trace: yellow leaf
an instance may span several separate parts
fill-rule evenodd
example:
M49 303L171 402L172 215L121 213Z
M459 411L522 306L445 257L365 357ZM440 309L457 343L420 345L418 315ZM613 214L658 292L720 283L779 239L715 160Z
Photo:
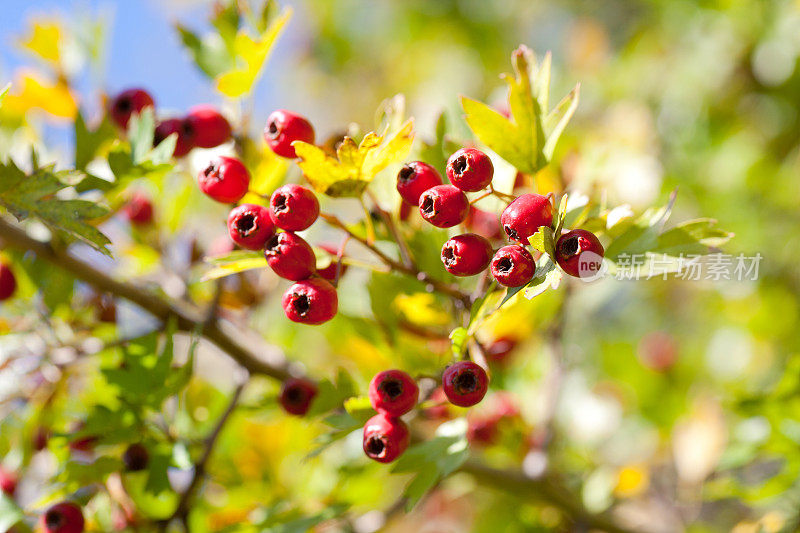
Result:
M405 316L406 320L415 324L429 326L446 325L449 321L449 316L445 313L436 305L436 301L433 295L428 293L417 293L412 295L399 294L394 300L393 305L399 312Z
M260 255L256 257L246 257L228 262L221 262L202 276L201 281L206 281L221 278L226 276L253 269L266 268L267 266L266 258Z
M628 498L635 497L641 494L648 488L649 482L649 474L646 468L640 465L629 465L619 469L617 476L617 483L614 492L618 497Z
M22 47L43 59L54 64L59 64L61 56L60 48L63 35L60 22L51 20L34 20L29 34L21 38L19 42Z
M386 135L380 136L373 132L368 133L358 146L351 137L346 137L338 149L336 157L329 156L322 148L297 140L293 145L300 160L298 164L313 187L318 191L333 197L360 196L376 175L390 164L403 160L410 152L413 139L413 120L409 119L396 133L387 139Z
M40 109L56 118L73 119L77 114L77 101L66 84L62 82L51 83L41 79L34 73L24 73L14 85L15 91L7 95L3 103L4 110L22 116L32 109Z

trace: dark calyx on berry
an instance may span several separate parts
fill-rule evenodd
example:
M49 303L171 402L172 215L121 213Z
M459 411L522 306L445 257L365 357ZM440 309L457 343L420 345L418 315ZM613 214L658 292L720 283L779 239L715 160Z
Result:
M239 217L236 221L235 226L238 233L241 237L246 237L254 231L257 227L255 222L256 218L254 214L248 213Z
M391 399L393 400L399 397L403 392L403 385L400 380L392 379L385 379L379 386L379 390Z
M466 369L458 374L453 381L456 391L461 394L469 394L474 392L479 389L480 384L478 379L474 372L468 369Z
M373 435L368 437L367 441L364 447L366 453L371 456L379 457L383 453L386 446L385 437L380 435Z

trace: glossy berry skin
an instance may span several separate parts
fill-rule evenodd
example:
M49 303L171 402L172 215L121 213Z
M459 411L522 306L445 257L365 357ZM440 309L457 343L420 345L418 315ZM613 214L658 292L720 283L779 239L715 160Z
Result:
M602 265L602 259L604 255L604 248L596 236L590 232L579 228L562 235L558 240L555 247L557 264L568 274L575 277L592 277L598 273Z
M314 398L318 392L315 384L309 380L297 378L289 378L283 383L279 398L279 402L285 411L290 414L300 416L305 415L308 411Z
M9 497L13 497L16 491L18 481L18 477L15 473L0 467L0 490Z
M199 105L190 109L184 120L187 126L194 134L194 145L201 148L212 148L220 145L231 139L231 126L225 117L215 108L209 105Z
M128 446L123 455L123 461L126 471L133 472L145 470L148 466L149 462L149 454L145 446L140 443L135 443Z
M146 107L154 107L154 101L151 95L143 89L137 88L133 88L124 91L119 94L110 102L109 109L109 114L111 119L116 125L122 129L127 129L131 116L135 113L139 113Z
M201 190L212 199L222 203L236 203L247 193L250 182L250 175L244 164L236 158L225 156L218 156L212 159L209 163L198 175L198 183Z
M82 533L84 530L84 520L81 509L78 505L72 502L61 502L50 507L42 517L41 521L43 529L45 533Z
M522 194L506 207L501 216L501 224L506 234L510 239L515 240L524 244L528 244L528 237L536 233L540 226L551 226L553 218L553 207L549 200L546 196L535 194Z
M498 217L495 213L487 212L471 205L469 213L464 222L465 227L472 232L491 240L497 240L503 238L504 234Z
M265 244L275 233L275 228L267 208L260 205L247 203L240 205L231 210L228 217L227 226L231 240L243 248L251 250L262 250Z
M378 462L385 463L390 463L400 456L408 446L410 438L408 429L404 422L398 418L388 417L384 414L377 414L368 420L364 426L363 439L363 450L368 457Z
M433 187L444 184L439 174L432 166L420 161L414 161L403 166L398 173L396 186L397 190L404 202L411 205L418 206L420 197L424 192Z
M267 241L265 248L265 256L270 267L279 277L293 281L305 280L315 273L316 267L316 258L312 247L301 237L291 232L282 232L276 234Z
M472 276L484 271L489 265L492 258L493 249L488 240L481 236L473 233L469 233L452 237L442 246L441 258L447 271L456 276Z
M371 405L377 412L382 413L390 417L398 417L410 411L417 403L419 392L417 384L407 373L400 370L393 369L380 372L374 376L369 385L369 397Z
M9 265L3 262L0 262L0 301L4 301L12 297L16 290L17 284L15 276Z
M420 214L427 221L436 227L445 228L452 227L464 221L468 215L470 206L469 201L464 192L452 185L438 185L427 190L420 196L419 203Z
M177 118L165 120L159 123L154 132L154 146L157 146L173 133L177 133L178 135L175 147L173 153L173 157L182 157L189 153L194 146L194 133L185 121Z
M332 256L331 259L331 263L323 269L317 270L317 274L321 277L332 283L336 280L337 268L340 270L339 275L340 279L343 276L347 269L347 265L342 264L340 268L338 265L338 261L337 259L339 251L337 247L326 244L321 244L317 246Z
M302 231L311 226L316 220L320 211L319 203L315 195L310 189L294 184L287 184L276 189L270 198L270 213L276 226L287 231Z
M517 245L510 245L501 248L497 251L492 260L490 268L492 274L499 284L508 287L518 287L526 284L532 280L536 267L535 261L532 256L523 246Z
M268 118L264 133L264 137L267 144L273 152L280 156L293 159L297 157L295 149L291 144L295 141L302 141L310 144L314 144L315 136L313 127L309 121L301 116L286 110L276 110Z
M451 404L463 407L473 406L482 400L488 390L488 377L483 368L471 361L459 361L446 369L443 374L442 381L444 392Z
M475 192L486 188L491 182L493 177L494 169L493 165L489 157L481 151L473 148L462 148L451 155L447 163L446 170L447 177L453 185L466 192Z
M338 309L338 298L335 288L327 281L320 278L313 278L297 282L285 292L282 299L282 305L287 318L295 322L312 325L322 324L335 316Z
M148 197L141 193L134 193L130 198L123 208L123 214L132 225L137 226L144 226L153 222L153 207L152 203Z

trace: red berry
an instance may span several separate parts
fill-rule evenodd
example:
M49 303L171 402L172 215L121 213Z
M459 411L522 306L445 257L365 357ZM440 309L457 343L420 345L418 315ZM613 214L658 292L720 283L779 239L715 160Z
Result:
M488 389L488 377L483 368L471 361L460 361L448 367L444 372L442 379L443 389L448 399L452 404L463 407L468 407L477 404L482 400Z
M528 244L528 237L536 233L540 226L550 226L553 219L553 207L549 200L546 196L535 194L522 194L506 207L501 216L501 223L505 232L510 239L518 241L524 244Z
M398 216L400 220L404 222L408 221L414 207L405 202L401 202Z
M467 196L459 189L451 185L438 185L427 190L420 196L419 203L420 213L423 218L434 226L442 228L452 227L464 221L469 212L470 205Z
M61 502L50 507L42 517L42 527L46 533L82 533L84 530L84 520L81 509L78 505L72 502Z
M478 445L489 445L494 443L498 435L498 427L500 420L494 415L471 418L468 421L467 438L470 443Z
M374 376L369 385L369 397L371 405L375 410L388 416L398 417L408 412L414 407L418 400L419 390L414 380L407 373L400 370L388 370L380 372Z
M183 120L175 118L165 120L159 123L154 132L154 146L157 146L173 133L178 133L177 141L173 153L173 157L182 157L189 153L194 146L194 133L190 126Z
M139 226L149 225L153 220L153 206L151 201L146 195L137 192L133 194L123 208L123 212L125 216L132 225Z
M10 298L14 294L17 285L15 276L9 265L3 262L0 262L0 301L4 301Z
M579 228L562 235L556 243L555 249L557 264L568 274L575 277L592 277L599 273L604 255L604 248L596 236L590 232Z
M291 144L295 141L302 141L310 144L314 143L315 136L313 127L309 121L301 116L285 110L276 110L268 118L264 133L264 137L268 145L276 155L288 158L296 158L297 156L294 148Z
M337 247L326 244L321 244L317 246L332 256L330 264L323 269L317 270L317 274L321 277L333 283L336 279L337 275L337 269L339 269L339 277L341 278L347 270L347 265L342 264L340 268L337 259L339 251Z
M418 206L420 196L426 191L431 188L442 184L442 179L438 172L431 166L426 163L419 161L415 161L406 164L402 167L397 176L397 183L396 187L399 194L406 203Z
M38 427L34 435L33 440L33 447L35 451L40 451L44 449L47 445L49 438L49 432L46 428L42 427Z
M453 185L466 192L473 192L481 190L485 188L491 183L493 176L494 168L490 158L484 153L479 150L472 148L462 148L451 155L447 163L446 170L448 178Z
M493 362L501 364L506 361L509 356L516 346L517 342L515 339L505 337L501 337L492 342L486 349L488 359Z
M215 108L209 105L199 105L190 109L188 114L184 120L194 134L194 145L201 148L212 148L221 145L231 138L231 126L225 117Z
M117 95L111 102L109 106L109 114L113 122L123 129L127 129L129 121L133 113L139 113L146 107L154 107L154 101L150 94L143 89L133 88L124 91Z
M147 468L149 461L149 454L145 446L139 443L135 443L128 446L123 455L123 462L127 471L132 472L145 470Z
M283 383L279 398L279 400L284 410L290 414L301 416L305 415L308 411L311 405L313 399L317 393L317 386L309 380L297 378L289 378Z
M499 239L504 236L502 228L499 221L499 217L494 213L484 211L473 206L471 206L467 217L464 222L465 227L471 231L491 240L494 239Z
M275 190L270 199L270 211L273 220L278 227L287 231L301 231L311 226L318 217L320 210L319 202L312 191L304 187L294 184L287 184Z
M390 418L383 414L377 414L368 420L364 426L363 441L363 448L366 455L373 460L383 463L390 463L402 454L408 446L410 438L408 429L404 422L397 418Z
M441 258L446 270L450 273L457 276L470 276L478 274L488 267L492 257L493 250L489 241L479 235L471 233L454 236L442 245Z
M301 237L291 232L282 232L273 236L267 241L265 249L265 256L269 265L276 274L282 278L294 281L305 280L315 273L316 258L312 247Z
M225 156L216 156L198 176L198 183L201 191L216 201L223 203L236 203L247 193L250 182L250 175L244 164L236 158Z
M0 490L8 496L13 497L17 487L18 479L17 475L15 473L0 467Z
M315 325L321 324L333 318L338 310L338 298L335 288L327 281L320 278L311 278L294 284L283 294L282 305L286 315L292 321L306 324Z
M517 245L509 245L499 249L491 261L491 272L497 282L506 287L518 287L527 284L533 278L536 267L535 261L532 256L523 246Z
M275 233L275 228L267 208L260 205L247 203L240 205L231 210L228 217L227 224L230 237L237 244L244 248L251 250L258 250L263 248L265 244Z

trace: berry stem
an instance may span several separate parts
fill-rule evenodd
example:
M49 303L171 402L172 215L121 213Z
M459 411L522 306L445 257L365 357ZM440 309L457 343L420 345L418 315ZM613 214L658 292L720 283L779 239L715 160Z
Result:
M365 221L367 236L367 242L371 245L373 245L376 239L376 235L371 213L363 199L363 196L359 198L359 202L363 209L365 216Z
M479 201L485 198L494 194L496 192L493 189L485 191L478 196L470 200L470 205L473 205Z
M374 206L384 221L390 233L398 245L401 257L406 266L412 268L416 268L416 267L406 242L399 231L391 215L383 209L382 209L377 200L370 191L369 194Z
M490 189L491 193L500 199L507 202L511 202L516 198L513 194L509 194L498 191L490 184Z

